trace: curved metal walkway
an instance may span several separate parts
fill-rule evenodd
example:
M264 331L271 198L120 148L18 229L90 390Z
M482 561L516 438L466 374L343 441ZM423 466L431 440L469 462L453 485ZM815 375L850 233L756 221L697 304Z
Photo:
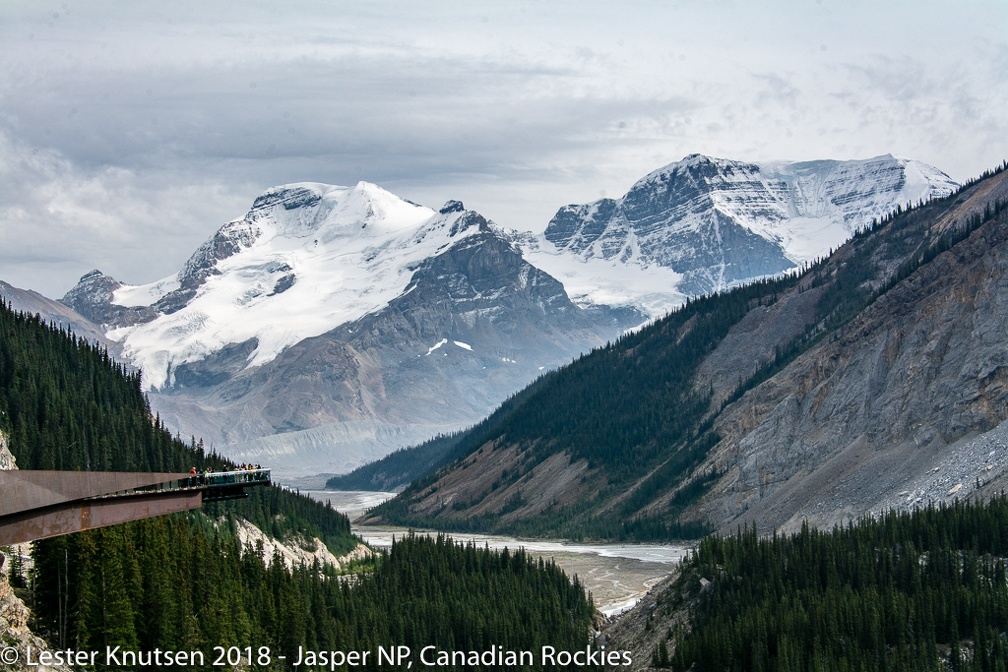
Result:
M200 508L204 502L247 496L246 488L271 483L270 469L257 469L200 474L13 470L0 472L0 546L29 541L192 509Z

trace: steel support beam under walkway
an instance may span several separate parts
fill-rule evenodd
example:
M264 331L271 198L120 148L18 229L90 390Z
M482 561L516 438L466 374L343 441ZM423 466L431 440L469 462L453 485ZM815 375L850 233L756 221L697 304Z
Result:
M205 492L209 500L243 495L245 486L270 484L269 470L224 472L198 476L170 473L23 471L0 471L0 546L9 545L193 509L202 507Z

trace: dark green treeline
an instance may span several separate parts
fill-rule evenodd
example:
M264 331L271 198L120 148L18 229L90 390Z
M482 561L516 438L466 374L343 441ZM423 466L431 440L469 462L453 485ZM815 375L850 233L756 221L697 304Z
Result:
M682 573L672 588L662 596L659 614L688 608L692 614L689 628L667 633L675 646L658 647L653 659L677 670L748 670L796 672L808 670L999 671L1008 669L1008 501L1003 496L985 504L964 503L907 513L892 513L828 532L804 527L797 535L760 538L752 528L730 538L708 537L682 566Z
M140 373L127 370L109 357L106 351L46 323L38 317L12 312L5 303L0 310L0 428L9 434L11 450L21 469L184 472L206 457L174 440L156 418L151 418L150 408L140 386Z
M213 453L207 454L195 438L187 444L171 436L151 410L141 387L140 373L127 370L109 357L106 351L36 317L14 312L0 300L0 431L8 436L11 451L21 469L188 472L191 467L225 469L235 465ZM288 534L318 536L337 554L349 551L355 544L347 517L316 501L280 488L251 488L247 500L206 506L207 513L218 517L228 511L247 519L279 539Z
M291 669L301 647L314 651L355 650L374 652L364 670L393 669L377 665L377 647L408 646L415 652L430 644L446 650L483 651L497 646L513 650L537 650L545 644L566 651L587 647L593 607L578 581L571 582L555 565L533 560L523 552L496 552L455 544L447 538L409 537L395 543L373 572L354 577L335 577L317 564L286 570L279 556L267 568L260 550L242 549L226 528L211 534L181 515L60 538L36 556L38 574L52 578L36 589L37 611L58 647L104 651L106 645L131 650L205 651L207 670L212 668L214 646L252 648L257 659L261 647L269 647L272 670Z
M573 650L587 646L593 608L582 587L551 564L536 563L522 553L494 553L472 547L459 547L446 540L408 539L400 542L366 574L345 578L317 565L287 569L279 557L264 558L261 549L241 549L234 527L237 516L251 520L275 538L321 537L337 555L355 546L346 517L313 500L279 488L253 488L249 499L209 505L201 512L164 517L36 542L31 599L37 620L34 626L57 646L104 652L106 646L138 651L197 650L206 653L206 669L214 669L214 647L252 647L256 665L260 646L271 650L270 669L290 669L299 649L364 649L395 645L482 649L495 645L526 651L542 644ZM10 438L10 447L21 468L186 471L191 467L223 469L232 465L218 455L207 454L195 439L187 444L171 437L151 411L136 374L113 362L104 351L33 316L16 313L0 301L0 430Z

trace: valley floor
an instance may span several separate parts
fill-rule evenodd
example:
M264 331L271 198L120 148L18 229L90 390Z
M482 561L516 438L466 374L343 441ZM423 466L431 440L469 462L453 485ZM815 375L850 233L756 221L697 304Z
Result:
M473 541L478 547L488 546L492 549L524 547L528 553L552 560L570 576L577 575L592 594L597 608L608 616L619 613L631 607L644 597L654 585L672 573L675 567L690 548L681 545L607 544L587 544L557 541L522 539L489 535L454 534L456 541ZM337 510L345 513L353 520L370 507L376 505L395 493L320 491L301 491L321 501L330 501ZM409 531L405 528L387 527L355 526L352 531L372 546L379 548L390 547L393 538L401 538Z

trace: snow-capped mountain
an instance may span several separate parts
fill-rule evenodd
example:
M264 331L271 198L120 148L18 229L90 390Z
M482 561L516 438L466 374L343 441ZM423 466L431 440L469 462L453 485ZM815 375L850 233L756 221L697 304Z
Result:
M145 386L158 389L172 386L174 368L204 359L227 345L256 339L256 346L248 356L249 366L267 363L291 345L356 320L383 307L405 290L418 264L440 252L444 247L479 232L481 220L454 206L439 212L409 203L372 184L361 183L350 189L317 184L298 184L275 188L258 197L245 217L228 223L192 255L178 275L143 286L119 286L113 291L112 302L127 309L155 309L157 317L119 326L109 336L124 343L124 355L143 369Z
M507 236L479 214L452 200L437 211L405 201L374 185L362 182L351 188L317 184L297 184L274 188L257 198L248 214L225 225L195 252L177 275L138 287L124 284L94 271L63 298L72 308L105 325L129 362L141 368L154 407L171 426L205 438L234 456L285 456L286 467L302 471L341 471L396 448L473 422L546 369L552 368L640 323L645 315L632 309L581 309L571 303L559 282L526 262ZM357 456L335 455L325 446L354 443Z
M100 325L128 363L140 368L154 408L178 432L199 436L240 461L268 462L289 473L341 472L409 444L474 423L537 376L681 303L685 297L782 271L829 252L859 227L903 204L950 192L956 185L943 173L921 163L884 157L865 161L753 164L694 155L645 176L623 198L561 208L541 236L504 231L454 200L437 210L410 203L366 181L349 188L304 182L272 188L255 200L247 214L224 225L192 255L177 274L145 285L126 285L95 270L63 297L63 303Z
M958 185L945 174L929 165L888 155L865 160L754 164L694 154L642 177L621 199L603 199L590 204L565 206L556 213L540 239L525 239L526 255L530 261L560 279L576 302L611 304L625 302L643 306L655 315L682 301L683 297L723 289L746 279L775 274L826 254L875 218L891 213L896 207L951 193Z
M558 537L613 526L648 539L656 527L700 522L724 534L748 525L789 534L804 526L845 525L862 516L997 495L1008 481L1008 211L1008 171L1005 166L947 197L912 209L852 239L795 278L694 302L691 308L666 318L522 391L520 403L508 405L449 445L429 446L366 476L373 482L400 476L392 469L413 469L414 479L396 502L372 512L365 523L480 529L486 533L533 528Z

